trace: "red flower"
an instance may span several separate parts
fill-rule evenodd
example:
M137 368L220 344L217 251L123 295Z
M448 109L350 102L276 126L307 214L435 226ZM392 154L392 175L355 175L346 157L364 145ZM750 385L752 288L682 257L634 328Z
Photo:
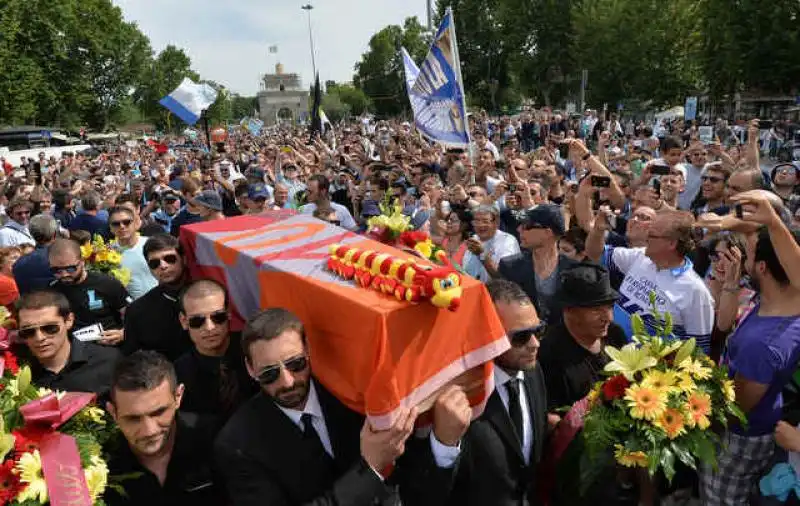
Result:
M19 366L17 361L17 357L9 351L3 352L3 357L5 365L5 369L10 371L13 375L17 375L19 371Z
M626 389L630 386L630 382L626 379L624 375L616 375L605 382L602 387L604 398L609 401L623 397Z
M39 448L39 444L42 438L51 431L47 428L42 426L30 425L12 432L15 438L15 452L20 456L22 453L31 452Z
M13 470L16 464L16 461L12 459L7 459L0 467L0 505L4 505L10 503L18 495L22 488L19 477Z

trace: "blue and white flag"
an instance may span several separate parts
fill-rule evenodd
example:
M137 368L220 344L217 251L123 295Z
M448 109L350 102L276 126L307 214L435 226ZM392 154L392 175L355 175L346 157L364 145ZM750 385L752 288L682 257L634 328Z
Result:
M457 46L454 18L449 7L437 32L428 55L419 68L415 69L404 51L404 63L407 59L411 65L405 64L407 84L416 71L417 75L409 92L409 96L414 114L416 127L429 139L449 145L466 145L470 143L464 93Z
M253 135L256 136L260 135L262 129L265 123L259 119L251 118L248 120L247 127L248 131Z
M184 78L180 85L172 92L167 96L161 99L159 103L186 123L193 126L200 118L203 110L207 109L216 101L218 93L213 87L207 84L197 84L188 78Z
M424 103L420 97L413 92L414 85L419 75L419 69L408 52L404 47L401 47L401 52L403 60L406 85L407 92L414 116L416 118L423 107Z

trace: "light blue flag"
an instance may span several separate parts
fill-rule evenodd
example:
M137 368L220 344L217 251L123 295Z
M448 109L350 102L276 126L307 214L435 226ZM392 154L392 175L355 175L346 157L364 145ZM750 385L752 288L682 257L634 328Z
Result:
M470 143L463 85L461 75L454 21L452 10L448 8L435 37L429 53L417 71L409 95L414 113L416 127L429 139L449 145L466 145ZM403 51L404 61L411 63L405 65L407 85L415 72L412 61L407 56L407 52Z
M263 121L253 118L248 119L247 128L252 135L256 136L260 135L262 129L264 125Z
M200 118L203 110L207 109L216 101L218 93L213 87L207 84L198 84L187 78L184 78L180 85L172 92L167 96L161 99L159 103L186 123L193 126Z
M413 92L414 85L416 81L420 71L410 55L404 47L401 47L401 52L403 60L407 94L408 94L409 99L415 119L423 107L424 103L420 97Z

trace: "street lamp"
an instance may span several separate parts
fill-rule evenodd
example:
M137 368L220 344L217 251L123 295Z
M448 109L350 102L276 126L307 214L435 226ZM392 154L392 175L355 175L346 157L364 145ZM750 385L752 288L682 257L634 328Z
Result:
M310 4L303 5L300 9L307 11L308 15L308 25L310 44L311 48L312 68L315 77L317 73L315 59L315 51L313 37L311 22L311 12L314 7Z

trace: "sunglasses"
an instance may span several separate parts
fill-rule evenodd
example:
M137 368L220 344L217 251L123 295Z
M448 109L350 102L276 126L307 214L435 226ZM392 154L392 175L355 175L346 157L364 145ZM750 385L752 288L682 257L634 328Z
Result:
M515 330L508 332L508 337L513 347L521 347L527 344L532 336L536 336L538 340L546 331L547 327L546 323L543 322L535 326L523 329Z
M229 316L227 310L221 310L207 315L196 315L188 318L188 326L193 329L198 329L205 325L209 319L216 325L220 325L228 321Z
M108 222L111 227L117 228L121 226L128 227L133 223L133 220L129 219L125 219L121 220Z
M341 226L341 221L339 220L329 220L329 223L336 226Z
M724 179L720 177L710 176L702 176L701 179L704 182L708 181L712 183L718 183L724 181Z
M55 275L64 272L68 274L75 274L79 268L79 264L64 266L50 266L50 272Z
M268 385L277 381L280 376L281 367L285 367L289 372L296 373L304 371L308 366L308 358L304 354L265 368L258 374L257 381L262 385Z
M40 329L45 336L51 336L56 335L60 331L61 327L59 324L45 324L45 325L22 328L17 333L20 339L27 340L34 337Z
M162 260L169 265L173 265L177 263L178 259L178 255L174 254L167 254L160 258L152 258L147 261L148 265L151 270L154 270L160 267Z

